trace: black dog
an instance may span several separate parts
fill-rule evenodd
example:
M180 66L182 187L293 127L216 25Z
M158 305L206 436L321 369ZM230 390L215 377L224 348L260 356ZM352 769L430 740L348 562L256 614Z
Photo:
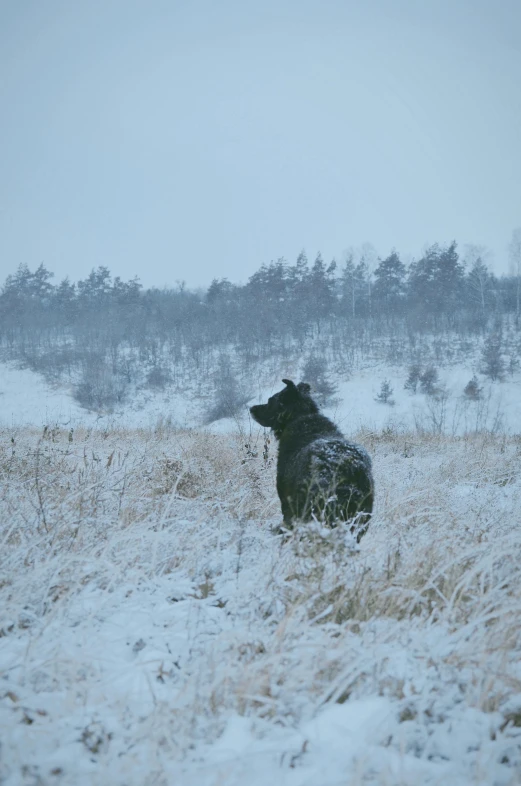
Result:
M270 398L267 404L252 406L250 411L254 419L262 426L272 429L279 443L277 470L277 485L285 526L291 528L295 520L310 521L315 517L331 526L340 521L353 521L351 532L356 532L358 542L367 530L373 506L374 489L370 458L364 448L347 441L337 427L326 417L320 413L317 405L310 395L311 386L304 382L296 385L290 380L283 379L286 388Z

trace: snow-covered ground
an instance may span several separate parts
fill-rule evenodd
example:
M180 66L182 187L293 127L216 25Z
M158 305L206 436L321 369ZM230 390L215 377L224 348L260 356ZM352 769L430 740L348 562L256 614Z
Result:
M0 782L5 786L106 786L218 786L332 786L337 784L503 786L521 783L521 494L519 437L484 434L462 438L388 429L361 432L358 436L373 456L378 503L370 530L357 549L341 528L327 532L308 525L286 542L270 533L270 524L281 519L274 487L273 443L263 458L263 436L257 429L248 437L199 431L78 428L5 428L0 431Z
M360 368L348 375L332 374L331 378L337 389L333 400L326 410L348 434L362 428L377 430L388 428L405 431L415 430L452 435L489 430L513 434L521 432L521 372L506 377L504 381L491 383L481 378L482 396L479 401L470 401L463 394L463 389L475 372L475 366L470 360L467 366L449 366L439 370L439 383L445 394L432 397L420 393L412 394L403 388L408 370L378 363L369 368ZM169 387L157 392L141 388L127 402L110 413L95 413L83 409L74 399L70 388L49 385L40 375L12 364L0 363L0 426L20 427L24 425L74 427L96 424L111 428L153 428L165 421L182 428L198 428L203 422L210 397L211 383L204 396L192 389L181 391ZM275 373L260 373L251 391L253 395L249 403L259 403L283 387L281 377L291 373L282 369ZM228 433L249 428L247 407L237 418L218 421L211 426L213 432ZM393 390L393 406L376 401L383 380L388 380ZM300 379L299 371L294 370L295 379Z
M143 391L125 405L109 413L91 412L81 407L74 399L71 388L63 385L51 385L45 381L44 377L26 368L19 368L14 363L0 363L0 426L19 427L29 425L41 426L45 425L75 428L82 425L100 424L111 427L116 424L120 426L147 427L156 426L158 421L172 419L184 425L194 425L201 420L198 410L193 405L192 396L188 392L184 395L176 394L169 391L158 394Z
M444 394L433 397L419 393L413 394L404 389L407 373L402 369L381 366L374 369L360 371L349 380L340 384L336 396L339 405L328 408L329 413L338 420L346 431L362 428L406 430L417 429L428 432L454 435L485 430L504 431L518 434L521 430L521 375L498 382L491 383L481 379L482 393L480 401L471 401L464 396L463 390L473 375L472 367L450 367L440 369L439 375ZM383 404L376 401L383 380L388 380L393 390L393 405Z
M74 400L67 389L62 387L52 387L46 383L43 377L28 369L17 368L14 364L0 363L0 424L4 426L17 426L30 424L39 425L59 423L64 425L80 419L85 420L87 414Z

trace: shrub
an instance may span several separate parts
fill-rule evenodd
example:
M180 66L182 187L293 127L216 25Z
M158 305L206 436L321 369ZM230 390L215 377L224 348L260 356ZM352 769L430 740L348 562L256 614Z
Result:
M337 388L328 377L328 370L327 361L312 354L304 365L302 372L302 379L311 385L314 397L318 403L325 406L329 403Z
M408 377L404 385L405 390L409 390L413 393L417 393L417 387L419 383L421 374L421 368L419 364L414 364L409 367Z
M504 376L505 366L502 354L502 335L500 330L496 330L485 339L482 351L482 372L493 381L502 380Z
M469 400L476 401L480 399L482 394L482 388L479 384L477 377L474 375L464 388L464 394Z
M84 364L81 377L74 390L74 397L81 406L87 409L97 411L110 410L116 405L124 402L129 384L118 374L113 372L104 359L97 355L90 355Z
M435 395L438 390L438 371L430 364L419 377L421 392L427 395Z
M383 380L381 384L380 390L375 399L376 402L387 404L391 406L395 404L395 402L392 398L393 393L393 389L388 380Z
M154 366L147 375L146 380L146 384L148 387L161 389L171 382L171 376L169 370L161 366Z
M221 419L235 416L246 404L251 396L247 394L244 388L238 381L233 370L230 359L226 356L222 356L219 360L218 368L214 378L214 386L213 401L206 414L205 422L210 423Z

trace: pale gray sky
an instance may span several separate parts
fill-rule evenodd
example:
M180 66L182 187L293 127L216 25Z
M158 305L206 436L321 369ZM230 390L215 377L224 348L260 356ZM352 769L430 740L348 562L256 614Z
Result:
M23 262L34 268L42 261L61 278L68 274L75 281L101 263L125 279L137 274L146 286L169 284L182 278L191 286L208 284L214 276L244 281L262 264L283 255L292 262L303 246L311 259L320 248L327 262L348 247L370 241L383 256L394 246L405 254L419 254L426 243L456 240L491 246L497 271L506 270L506 247L513 228L521 223L521 1L513 0L140 0L0 0L0 280Z

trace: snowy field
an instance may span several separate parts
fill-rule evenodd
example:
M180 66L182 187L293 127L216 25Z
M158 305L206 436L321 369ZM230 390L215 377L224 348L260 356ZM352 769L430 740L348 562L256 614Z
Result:
M327 786L369 784L388 786L506 786L521 783L521 438L503 434L454 437L387 428L361 431L357 436L373 456L377 494L376 515L358 550L343 530L322 531L309 525L285 543L269 529L281 517L274 487L274 445L265 443L261 432L240 435L171 429L114 429L103 423L93 427L3 428L0 432L0 783L4 786L172 786Z
M463 394L463 389L478 368L471 358L466 366L448 366L440 369L439 382L442 395L432 397L417 393L413 395L403 388L408 374L406 367L393 367L379 362L367 367L359 367L349 375L338 373L330 375L337 391L326 411L347 434L358 429L416 431L454 436L486 430L510 434L521 433L521 372L506 376L503 382L490 383L481 377L482 395L480 401L469 401ZM187 380L185 390L175 390L171 386L157 392L138 387L126 403L109 412L97 413L83 409L73 398L71 388L49 385L42 376L28 369L20 369L13 364L0 362L0 426L15 428L29 425L68 428L97 425L104 428L154 428L166 422L180 428L198 428L205 420L205 410L211 400L211 379L205 388L200 382ZM279 363L274 367L260 367L253 384L249 384L250 404L265 402L268 397L282 388L281 378L288 375L298 381L302 376L296 363L293 367ZM211 426L211 431L226 433L249 429L247 407L237 418L218 421ZM393 390L393 406L376 401L383 380L388 380Z

